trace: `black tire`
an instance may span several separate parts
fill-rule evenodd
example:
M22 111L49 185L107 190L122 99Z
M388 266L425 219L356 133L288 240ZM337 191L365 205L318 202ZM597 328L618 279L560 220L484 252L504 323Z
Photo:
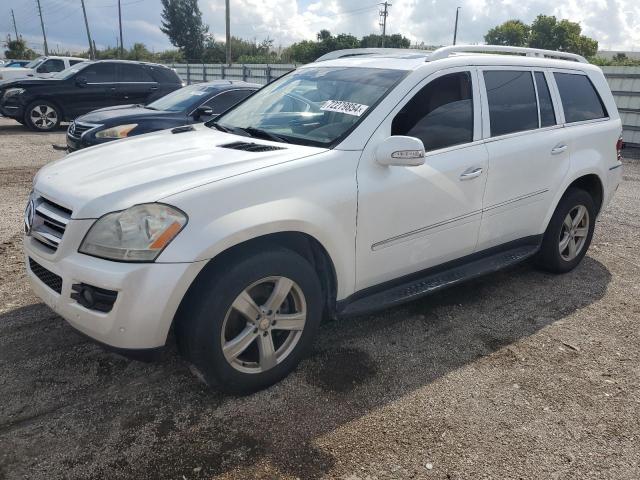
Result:
M594 230L597 211L592 196L586 191L570 187L561 199L553 215L545 232L540 250L536 258L536 265L544 270L555 273L567 273L577 266L585 255L590 245ZM585 207L588 214L588 223L587 234L581 247L574 258L570 259L565 258L560 250L561 234L563 238L567 229L563 226L568 214L581 206Z
M24 124L34 131L45 132L55 131L59 126L62 119L62 115L59 108L52 103L44 100L36 100L27 106L24 115Z
M279 381L291 372L309 349L320 323L323 309L323 298L320 282L315 271L308 261L295 252L279 247L264 251L245 251L202 273L185 298L176 319L176 337L180 352L196 369L198 374L212 388L234 394L248 394L267 387ZM242 292L250 286L273 277L285 277L295 282L289 295L302 292L306 309L306 320L297 340L290 348L276 347L277 351L288 351L287 355L266 370L254 373L239 371L245 365L244 360L235 366L224 355L223 344L227 329L226 316L240 313L230 307ZM260 355L258 348L263 331L258 331L256 319L254 333L258 332L255 343L245 351ZM243 328L254 328L245 316L240 315L240 322L247 322ZM276 326L274 330L273 344L277 345L276 335L284 334L275 332ZM282 305L292 301L288 295ZM283 335L290 335L296 332L288 332ZM262 305L257 299L255 304ZM259 369L261 359L257 361Z

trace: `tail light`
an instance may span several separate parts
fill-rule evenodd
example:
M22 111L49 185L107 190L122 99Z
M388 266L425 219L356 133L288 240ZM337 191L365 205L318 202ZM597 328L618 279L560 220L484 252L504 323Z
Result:
M616 146L617 158L620 162L622 159L622 150L624 146L622 133L617 141Z

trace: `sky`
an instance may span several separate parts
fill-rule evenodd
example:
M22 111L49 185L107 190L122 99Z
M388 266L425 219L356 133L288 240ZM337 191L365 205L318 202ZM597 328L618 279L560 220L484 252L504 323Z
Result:
M640 50L640 0L390 0L387 30L388 34L401 33L416 43L431 45L451 44L456 7L461 6L458 43L482 43L484 35L489 28L510 19L517 18L529 23L540 13L580 22L584 33L598 40L602 50ZM334 33L349 33L359 37L371 33L380 33L378 3L370 0L231 0L231 30L233 35L258 41L268 38L273 39L275 46L285 46L304 39L314 39L318 30L327 29ZM50 49L81 51L87 49L87 38L79 0L40 0ZM124 43L127 47L136 42L142 42L155 51L173 48L166 36L159 30L161 7L160 0L122 0ZM14 37L11 13L14 9L18 31L36 51L42 52L42 34L35 0L0 0L0 38L5 39L9 33ZM117 0L85 0L91 33L98 47L116 46L118 32L118 17ZM215 38L224 40L224 0L198 0L203 17Z

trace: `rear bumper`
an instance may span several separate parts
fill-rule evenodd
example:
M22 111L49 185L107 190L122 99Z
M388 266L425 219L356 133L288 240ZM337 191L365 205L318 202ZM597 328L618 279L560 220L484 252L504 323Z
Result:
M623 174L623 167L622 163L618 163L616 166L610 167L608 172L606 190L601 211L609 204L612 199L622 180Z

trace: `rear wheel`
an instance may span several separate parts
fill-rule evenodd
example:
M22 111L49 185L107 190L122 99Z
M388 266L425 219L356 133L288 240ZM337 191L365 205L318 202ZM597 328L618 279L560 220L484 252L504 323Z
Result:
M320 322L323 304L320 283L313 268L304 258L286 249L279 249L274 251L258 252L241 257L219 269L206 273L189 295L178 319L177 333L180 350L192 362L209 386L232 393L248 393L270 386L283 378L294 369L310 346Z
M61 114L58 108L50 102L41 100L32 102L26 109L24 119L25 124L35 131L51 131L57 128L61 121Z
M591 242L595 225L596 207L590 194L583 190L571 188L565 193L551 219L544 235L542 246L537 258L538 265L546 270L558 273L565 273L576 267L585 255Z

